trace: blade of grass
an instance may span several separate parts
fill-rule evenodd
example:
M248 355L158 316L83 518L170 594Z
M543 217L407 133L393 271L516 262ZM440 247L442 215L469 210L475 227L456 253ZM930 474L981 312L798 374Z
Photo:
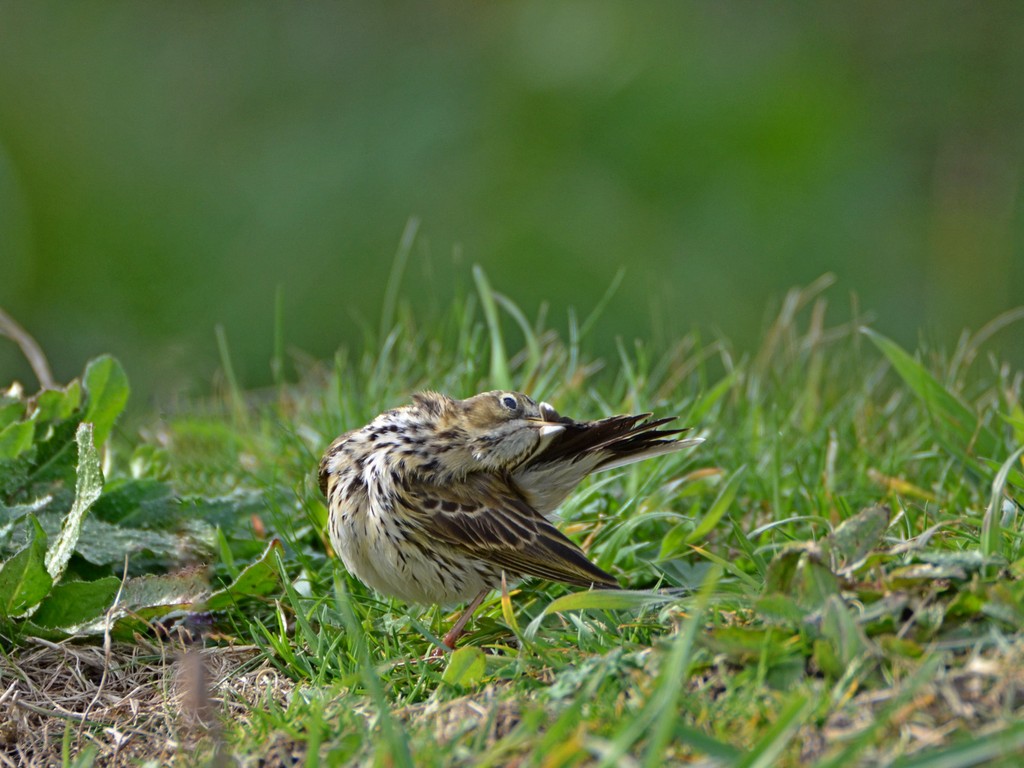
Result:
M620 362L620 376L624 378L627 394L626 401L630 410L638 410L641 399L640 394L642 387L633 359L627 352L621 337L616 337L616 346Z
M398 296L404 271L421 222L417 217L411 217L406 224L393 260L382 302L381 318L378 339L384 339L392 332Z
M1009 325L1020 320L1024 319L1024 305L1006 311L995 317L967 339L966 343L958 350L958 355L954 356L950 366L951 375L955 376L961 369L969 366L977 354L981 346L985 343L994 335Z
M735 768L769 768L775 765L779 756L786 748L813 710L815 701L805 695L797 695L790 702L754 748L744 757L734 764Z
M491 358L490 377L494 385L500 389L511 389L511 379L495 296L490 286L484 271L478 264L473 266L473 276L481 301L490 337L491 347Z
M273 355L270 363L272 379L276 387L284 386L284 313L283 286L279 284L275 290Z
M713 407L731 390L739 378L738 369L734 369L728 373L708 391L704 393L690 411L688 417L691 423L699 424Z
M591 590L568 594L555 599L528 625L524 633L525 640L533 641L545 616L562 611L626 609L658 603L671 602L679 597L658 594L650 592L627 590Z
M868 336L889 361L902 379L925 405L929 413L942 432L953 433L959 442L954 444L947 441L947 447L953 454L965 459L970 459L969 447L973 445L975 449L973 453L984 458L993 456L997 449L998 441L994 433L987 427L981 424L975 413L957 397L950 392L916 360L893 341L869 329L862 329L862 333Z
M697 595L693 609L684 627L677 635L659 676L658 688L655 695L663 700L653 704L656 714L643 763L646 768L656 768L663 764L665 751L673 735L678 735L679 703L683 690L683 683L690 677L693 655L697 634L703 627L703 617L721 573L713 570L709 574ZM728 747L701 733L700 738L691 740L690 745L696 748L720 752Z
M580 358L580 340L578 319L574 310L570 307L567 312L568 342L567 346L568 356L568 360L565 369L564 384L571 386L577 386L578 382L576 381Z
M686 538L685 543L691 544L704 539L717 525L735 498L739 488L742 477L746 469L746 465L742 465L735 471L722 488L709 510Z
M734 563L697 545L691 545L692 550L703 557L739 579L755 590L760 590L761 585L757 579L738 568Z
M877 734L879 730L890 727L895 713L902 709L914 695L919 687L932 680L937 670L943 662L944 658L942 654L936 653L927 658L914 675L906 677L903 688L872 718L867 726L854 737L837 753L830 758L819 763L819 768L841 768L857 764L857 758L859 754L877 742Z
M733 530L734 535L734 539L748 559L753 563L759 574L763 577L767 568L767 563L758 551L748 536L734 519L729 518L729 522Z
M349 596L343 580L336 575L334 582L336 605L356 655L362 680L376 708L382 738L379 743L375 763L379 765L397 766L401 768L414 768L414 763L405 731L392 715L390 705L387 700L382 682L370 660L366 637L351 605Z
M509 313L519 326L524 336L528 354L526 371L523 376L523 381L529 381L539 372L542 356L540 343L533 328L520 308L505 295L493 291L492 296L496 303Z
M604 312L611 300L617 292L623 281L626 271L625 267L620 267L613 278L608 288L593 309L586 318L579 330L579 339L585 338L588 333Z
M987 558L997 554L1002 554L1002 527L1001 523L1003 502L1003 497L1009 475L1024 453L1024 446L1021 446L1003 463L993 481L990 501L983 518L981 538L980 542L982 554Z
M665 748L678 720L678 702L689 674L697 632L703 627L703 617L721 574L716 568L710 572L696 595L692 611L682 626L677 632L663 661L655 689L638 715L619 731L602 756L601 767L617 765L639 739L649 733L650 739L644 761L646 768L663 764Z
M242 425L246 424L248 420L248 415L243 396L236 377L230 353L225 329L223 325L218 324L215 328L215 332L221 364L228 386L228 391L232 409L232 413L236 423Z
M1002 758L1010 758L1014 760L1005 764L1017 764L1024 749L1024 723L1018 722L996 732L980 736L972 735L960 743L951 746L925 750L917 754L897 759L892 763L891 768L966 768L987 763Z
M509 592L505 572L502 570L501 585L501 604L502 614L508 626L516 637L523 643L529 642L522 634L512 606L511 598Z

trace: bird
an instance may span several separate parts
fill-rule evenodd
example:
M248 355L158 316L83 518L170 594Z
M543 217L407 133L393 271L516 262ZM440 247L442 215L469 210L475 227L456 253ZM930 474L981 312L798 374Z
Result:
M326 450L318 466L319 488L327 501L329 541L349 572L378 593L414 604L470 604L441 642L452 650L469 620L487 594L508 579L534 577L584 588L619 589L616 578L590 561L581 549L552 523L550 516L586 476L702 443L702 438L679 438L687 429L660 429L675 417L652 419L652 414L620 415L580 422L559 414L551 405L515 391L494 390L460 400L431 390L413 394L411 403L381 413L364 426L339 435Z

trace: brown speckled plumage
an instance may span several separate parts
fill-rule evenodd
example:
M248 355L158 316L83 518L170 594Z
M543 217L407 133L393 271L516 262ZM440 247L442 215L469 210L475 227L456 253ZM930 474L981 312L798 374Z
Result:
M459 401L431 391L414 395L412 404L384 412L363 427L340 436L330 445L319 465L319 486L328 501L330 541L350 572L375 590L410 602L449 604L480 597L500 585L503 570L510 578L533 576L583 587L618 588L615 578L590 562L576 545L546 519L587 474L685 448L700 440L678 440L679 430L658 429L670 419L649 420L649 414L613 417L582 423L561 416L550 406L515 392L493 391Z

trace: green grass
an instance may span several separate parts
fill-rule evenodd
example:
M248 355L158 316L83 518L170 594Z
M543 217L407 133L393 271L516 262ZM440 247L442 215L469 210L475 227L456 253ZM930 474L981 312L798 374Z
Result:
M787 296L761 347L749 354L688 334L665 350L622 339L619 358L600 362L586 356L590 320L555 331L528 319L477 272L476 291L431 327L420 326L392 291L372 353L323 363L297 358L288 377L282 352L275 353L275 389L245 393L231 373L228 339L218 334L227 386L222 394L108 442L103 493L91 507L110 525L172 534L193 545L192 560L211 564L195 592L216 607L203 625L209 647L254 646L242 665L210 682L221 725L194 738L181 761L213 764L229 755L248 765L295 756L307 765L670 765L702 760L725 766L853 765L948 766L1018 764L1024 752L1024 536L1022 374L983 354L987 332L964 338L951 354L922 348L910 353L856 322L828 325L823 282ZM508 383L582 419L635 410L676 415L707 441L696 449L589 480L562 508L563 528L630 591L574 594L572 588L529 580L484 602L459 653L425 661L456 612L384 600L353 579L326 550L325 509L313 476L320 454L332 438L427 387L462 396ZM169 573L139 609L151 623L168 610L167 592L183 588L180 568L155 544L133 556L125 589L137 588L146 573ZM9 660L31 648L36 625L13 609L4 614L2 646ZM123 643L153 642L152 625L125 613L98 627ZM0 511L27 525L32 498L24 482L6 483ZM76 580L122 576L123 562L102 564L75 554L68 567ZM103 399L86 376L86 398L78 410L111 421ZM243 694L238 687L258 667L269 683ZM67 509L82 510L68 474Z

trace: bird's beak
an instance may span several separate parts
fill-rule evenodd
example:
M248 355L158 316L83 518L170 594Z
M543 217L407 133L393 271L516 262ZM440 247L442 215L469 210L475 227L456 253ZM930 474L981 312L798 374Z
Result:
M540 420L533 420L539 439L535 453L542 451L559 435L565 431L565 426L561 424L556 424Z
M539 441L536 450L533 455L546 449L556 437L564 431L565 427L561 425L545 424L538 429L539 437Z
M528 419L531 423L530 427L536 429L538 437L538 442L535 449L531 454L531 458L536 456L544 451L558 435L565 431L564 425L552 423L539 419Z
M560 422L564 421L558 413L552 406L545 402L540 402L539 407L541 417L528 419L535 424L539 434L541 443L541 450L549 444L553 438L565 431L565 425Z
M539 434L542 441L549 442L551 439L565 431L565 426L558 424L542 423L539 429Z
M539 405L539 409L544 420L547 421L557 422L561 420L561 417L557 410L549 404L545 402L541 402Z

